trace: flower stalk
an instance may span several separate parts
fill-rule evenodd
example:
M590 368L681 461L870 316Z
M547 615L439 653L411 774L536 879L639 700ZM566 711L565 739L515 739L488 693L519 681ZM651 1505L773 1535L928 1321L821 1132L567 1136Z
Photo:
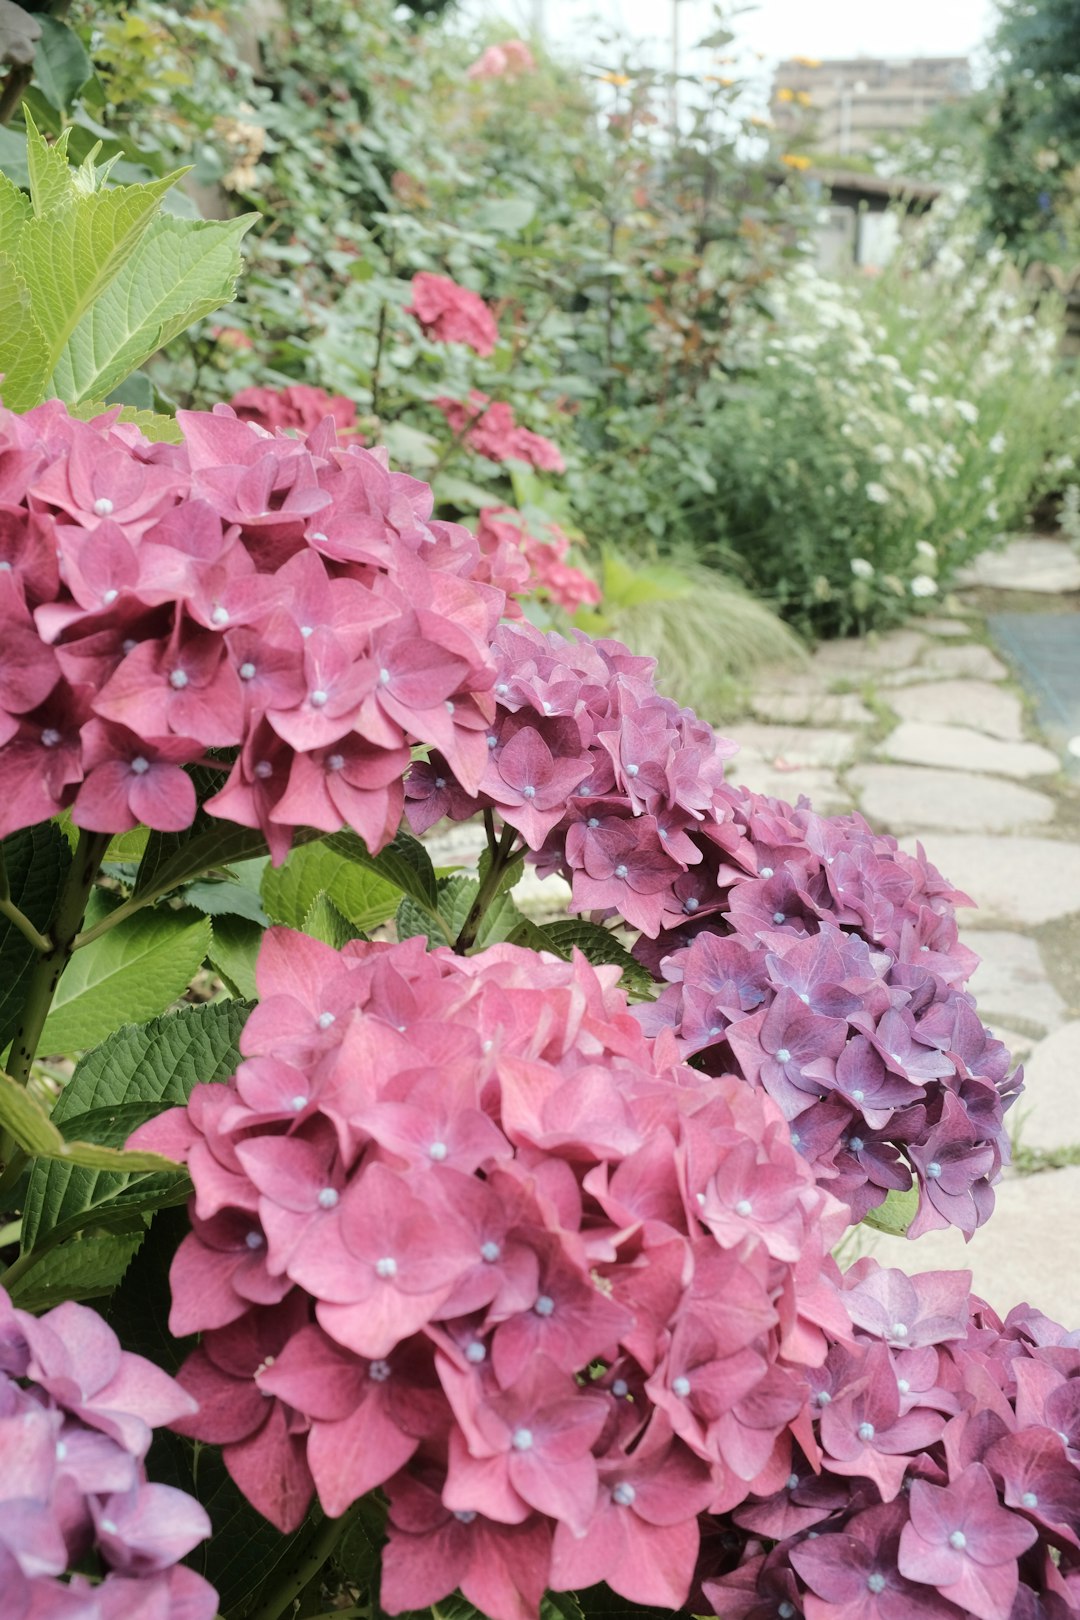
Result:
M109 843L111 835L82 830L53 923L49 948L43 951L33 967L19 1024L13 1039L7 1067L8 1075L23 1085L27 1080L59 981L71 954L86 908L89 896Z

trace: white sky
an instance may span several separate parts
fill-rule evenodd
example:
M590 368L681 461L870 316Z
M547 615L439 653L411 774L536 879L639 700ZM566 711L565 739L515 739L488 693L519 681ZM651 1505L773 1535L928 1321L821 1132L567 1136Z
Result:
M768 80L772 62L795 54L824 57L860 54L900 58L921 55L971 55L978 60L978 48L994 24L994 0L760 0L734 17L731 24L746 55L745 67ZM597 59L605 54L598 37L608 30L650 42L649 56L660 66L670 62L672 0L502 0L488 0L488 6L528 26L533 15L542 15L546 34L553 45ZM690 48L716 25L714 7L706 0L679 0L683 71L699 65ZM764 57L759 67L752 52Z

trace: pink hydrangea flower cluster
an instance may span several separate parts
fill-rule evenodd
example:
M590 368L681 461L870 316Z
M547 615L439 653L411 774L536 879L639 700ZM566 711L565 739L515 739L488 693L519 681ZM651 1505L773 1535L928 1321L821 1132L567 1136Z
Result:
M583 606L599 604L600 589L591 577L565 560L571 544L570 538L554 523L545 524L546 538L531 533L522 514L512 507L501 506L481 509L476 536L482 552L491 559L492 578L511 595L537 594L553 602L570 615ZM522 617L521 610L516 603L508 605L507 617Z
M178 1376L200 1409L174 1426L223 1448L226 1467L253 1503L284 1530L300 1522L314 1488L329 1515L380 1485L391 1503L381 1602L388 1611L424 1608L457 1587L494 1620L534 1616L543 1592L605 1581L634 1600L680 1607L688 1592L699 1549L698 1517L783 1488L800 1434L811 1447L812 1396L830 1347L851 1338L830 1249L847 1217L793 1149L779 1108L762 1092L679 1065L670 1035L650 1043L617 988L618 971L502 945L468 959L414 938L392 946L357 941L340 951L284 929L269 930L257 961L260 999L240 1038L244 1059L231 1084L198 1086L188 1102L140 1128L132 1140L186 1161L195 1187L192 1226L173 1263L171 1332L203 1336Z
M964 986L978 959L958 941L955 904L968 903L920 854L908 855L889 837L874 835L860 816L822 817L723 783L723 762L736 748L655 690L652 664L613 642L564 639L523 624L500 627L495 639L497 718L488 735L490 756L477 798L466 793L444 757L414 767L407 785L407 814L418 832L445 815L461 819L488 805L518 831L542 870L559 872L572 884L572 910L617 916L643 933L634 953L667 985L655 1004L637 1009L648 1032L672 1031L682 1054L715 1074L733 1074L769 1093L789 1121L799 1149L858 1219L917 1177L921 1196L911 1235L951 1223L970 1235L993 1209L992 1184L1009 1152L1002 1117L1021 1085L1005 1049L984 1027Z
M535 58L528 45L520 39L510 39L500 43L488 46L467 70L467 77L471 79L499 78L536 70Z
M196 1403L170 1376L144 1358L122 1351L114 1333L92 1309L69 1301L37 1318L14 1308L7 1293L0 1289L0 1608L6 1620L129 1620L138 1613L159 1620L214 1620L217 1594L201 1576L178 1562L211 1533L204 1508L179 1489L147 1481L144 1462L154 1429L192 1414ZM94 1550L107 1573L99 1584L65 1572L85 1559Z
M305 384L291 384L279 389L263 386L252 386L235 393L229 402L238 417L271 432L281 429L306 435L315 431L327 417L331 417L343 438L356 432L356 404L345 396L328 394L323 388Z
M492 401L488 395L478 390L471 390L467 402L444 397L432 401L443 413L453 433L462 437L465 445L492 461L520 460L540 470L562 473L566 470L564 458L554 442L517 424L512 406L506 402Z
M377 851L399 826L410 745L425 741L453 760L458 779L477 788L487 764L486 731L494 712L490 639L505 602L501 591L486 583L478 542L462 526L433 520L429 486L388 469L384 454L338 443L329 418L303 440L267 433L220 405L211 413L180 412L183 444L152 444L113 413L81 424L56 400L20 416L0 411L0 756L4 777L0 836L70 807L77 826L116 833L138 824L172 832L190 825L197 805L188 765L205 761L225 773L221 750L237 750L226 781L205 807L210 814L262 830L277 862L300 825L331 832L348 823Z
M428 272L419 272L412 279L412 303L405 312L414 316L427 336L441 342L461 342L483 358L490 356L499 340L498 328L493 315L480 296L447 277Z
M985 1303L968 1295L970 1272L933 1272L909 1277L864 1258L847 1272L845 1298L857 1329L855 1345L836 1345L821 1368L809 1370L814 1423L782 1489L739 1505L705 1553L695 1611L748 1620L1054 1620L1080 1615L1080 1333L1068 1333L1029 1306L1019 1306L1002 1322Z

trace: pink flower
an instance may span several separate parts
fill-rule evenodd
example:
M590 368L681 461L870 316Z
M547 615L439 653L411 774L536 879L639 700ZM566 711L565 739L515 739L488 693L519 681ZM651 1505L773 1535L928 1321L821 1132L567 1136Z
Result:
M340 433L355 434L356 405L342 396L331 396L321 388L303 384L292 384L278 390L267 387L247 387L233 396L230 403L240 420L252 422L270 431L279 430L295 432L305 436L313 432L328 417L332 419ZM229 340L230 346L238 348L251 348L251 340L236 332ZM226 341L223 332L219 329L218 341Z
M464 442L478 453L494 461L521 460L540 469L560 473L565 471L565 460L553 442L516 424L512 407L504 402L492 402L487 394L473 389L467 402L440 397L433 402L444 414L452 431L464 437Z
M418 272L412 280L413 303L405 311L416 318L426 335L439 341L464 343L482 357L487 357L493 352L499 338L498 328L488 307L477 294L446 277L427 272Z
M536 62L527 44L519 39L512 39L486 47L481 56L467 68L467 77L471 79L498 78L536 70Z
M1028 1520L1000 1506L991 1477L982 1463L973 1462L951 1483L943 1488L916 1478L910 1490L910 1520L901 1533L898 1563L901 1574L911 1581L937 1586L943 1595L980 1620L1008 1620L1018 1583L1017 1559L1037 1538L1037 1530Z

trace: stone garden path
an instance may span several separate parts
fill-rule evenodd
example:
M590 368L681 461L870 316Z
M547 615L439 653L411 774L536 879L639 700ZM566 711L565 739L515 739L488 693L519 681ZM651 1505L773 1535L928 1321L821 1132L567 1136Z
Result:
M894 833L908 849L921 840L932 863L978 902L979 910L961 912L962 936L984 959L971 982L983 1019L1025 1064L1028 1089L1010 1116L1017 1162L999 1188L995 1216L966 1246L958 1232L931 1233L913 1245L874 1234L865 1244L882 1261L912 1270L970 1266L975 1290L1001 1311L1025 1300L1071 1327L1080 1327L1080 781L1065 771L1078 760L1051 750L1036 732L1023 692L987 641L985 611L991 589L1003 607L1032 602L1027 593L1044 589L1048 611L1080 606L1080 564L1060 541L1018 542L969 579L973 590L949 601L954 613L874 638L821 645L806 668L771 670L755 682L751 722L730 727L742 746L727 772L734 779L789 800L804 792L819 810L860 809L874 827Z

